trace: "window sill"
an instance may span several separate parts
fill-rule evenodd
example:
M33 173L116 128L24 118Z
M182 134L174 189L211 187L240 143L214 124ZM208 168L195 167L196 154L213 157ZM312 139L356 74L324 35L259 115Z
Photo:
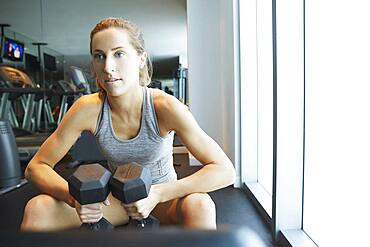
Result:
M267 223L271 225L272 221L272 198L261 185L257 182L251 182L247 183L243 183L243 190L245 190L247 194L247 195L251 200Z
M280 242L282 246L287 247L299 246L302 247L317 247L317 246L308 236L303 230L283 230L282 233Z

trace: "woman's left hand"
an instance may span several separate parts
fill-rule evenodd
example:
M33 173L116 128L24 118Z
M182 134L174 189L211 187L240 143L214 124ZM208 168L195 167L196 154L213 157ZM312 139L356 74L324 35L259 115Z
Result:
M125 204L122 202L121 204L126 211L128 215L129 216L133 219L137 220L141 220L147 218L151 212L160 201L160 193L157 186L152 184L148 197L145 198L130 204Z

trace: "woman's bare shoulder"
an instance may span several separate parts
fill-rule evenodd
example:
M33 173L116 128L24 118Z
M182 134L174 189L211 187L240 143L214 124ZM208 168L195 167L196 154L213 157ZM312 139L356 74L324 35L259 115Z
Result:
M183 115L185 111L188 111L188 107L179 101L178 99L173 96L168 94L161 90L157 89L153 89L153 100L154 106L156 113L159 122L165 125L167 130L171 130L173 129L172 122L177 119Z
M84 95L77 100L75 101L74 105L76 105L76 107L84 111L86 112L84 113L99 113L100 110L104 99L102 94L97 93L93 93L95 94Z
M175 107L183 106L183 105L178 99L173 96L168 94L161 90L157 89L152 89L153 91L153 100L154 106L156 110L164 113L174 108Z
M68 111L65 117L67 121L72 122L76 127L80 127L83 129L87 129L92 130L95 128L98 117L104 100L103 96L98 93L93 94L85 95L76 100Z

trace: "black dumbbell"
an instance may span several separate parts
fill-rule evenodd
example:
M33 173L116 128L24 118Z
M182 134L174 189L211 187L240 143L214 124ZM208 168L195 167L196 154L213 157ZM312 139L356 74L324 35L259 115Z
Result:
M68 185L70 194L82 205L96 203L105 201L105 200L110 192L109 187L109 180L112 174L109 171L99 164L95 164L81 165L77 169L68 179ZM114 229L113 225L108 221L104 217L95 223L83 223L79 229L96 231L105 230L110 230Z
M114 174L111 178L109 182L112 194L115 197L125 204L129 204L145 198L148 196L150 189L152 180L150 170L134 162L118 166ZM136 220L130 219L129 224L128 222L129 227L137 228L142 229L151 229L159 227L159 220L152 216L150 216L145 219L141 220Z

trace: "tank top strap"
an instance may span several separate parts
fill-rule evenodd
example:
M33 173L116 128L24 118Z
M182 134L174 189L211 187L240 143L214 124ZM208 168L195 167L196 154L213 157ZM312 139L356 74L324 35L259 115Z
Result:
M94 134L96 136L100 134L106 125L106 124L103 123L107 123L108 119L108 109L109 105L108 103L107 96L108 95L104 94L103 102L100 110L97 122L96 127Z
M162 138L160 135L159 125L158 123L157 116L154 105L153 89L145 87L144 86L145 94L145 102L144 100L145 106L145 112L143 112L145 119L145 124L148 129L151 130L152 135L156 136L158 138Z

